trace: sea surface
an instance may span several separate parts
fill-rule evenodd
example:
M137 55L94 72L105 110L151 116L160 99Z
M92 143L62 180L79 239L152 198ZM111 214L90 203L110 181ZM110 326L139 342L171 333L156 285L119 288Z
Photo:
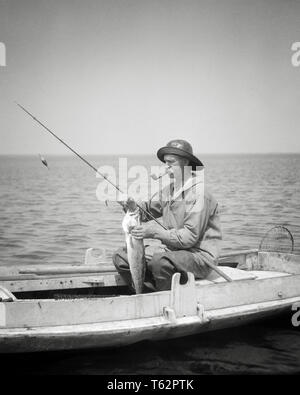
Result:
M0 156L0 265L37 265L58 264L67 265L83 262L86 249L91 247L104 249L108 260L115 249L124 244L124 236L121 227L123 213L120 206L112 200L105 202L97 198L96 191L103 187L103 180L95 175L92 169L75 156L46 156L49 168L43 165L38 155L32 156ZM292 326L290 317L285 317L239 328L164 342L138 344L115 351L93 351L73 353L53 353L41 364L38 356L14 356L10 363L28 373L59 374L161 374L244 373L294 373L300 371L300 329ZM294 237L294 252L300 255L300 155L292 154L242 155L201 155L205 168L205 184L219 202L223 233L223 252L239 249L258 248L262 238L270 228L276 225L282 225L288 228ZM132 156L124 157L130 172L129 185L136 177L133 166L143 166L148 170L160 164L154 156ZM109 166L118 183L119 171L119 158L115 156L86 156L87 160L97 168Z

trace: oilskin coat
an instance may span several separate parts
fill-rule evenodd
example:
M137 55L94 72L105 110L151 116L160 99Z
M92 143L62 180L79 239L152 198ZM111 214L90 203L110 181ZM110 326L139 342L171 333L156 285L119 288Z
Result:
M160 239L164 246L162 248L166 251L182 251L177 257L184 261L185 252L189 261L192 253L194 260L201 268L207 259L217 266L221 248L221 243L222 237L218 207L218 203L204 185L203 178L198 176L192 176L183 186L183 187L174 193L174 189L173 184L168 185L155 195L150 202L144 204L145 209L150 212L156 218L162 217L161 221L167 229L160 231ZM146 258L151 259L151 252L146 250ZM144 214L144 221L150 220ZM206 277L202 275L198 276L195 272L196 277ZM176 259L177 254L171 254ZM207 270L208 275L211 270Z

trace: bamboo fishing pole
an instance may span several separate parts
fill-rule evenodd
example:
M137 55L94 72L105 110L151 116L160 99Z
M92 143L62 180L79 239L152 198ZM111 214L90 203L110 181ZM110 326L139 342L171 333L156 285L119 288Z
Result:
M119 187L109 180L105 175L101 173L91 164L83 157L72 148L60 138L46 126L21 105L19 103L15 102L21 109L29 115L32 119L38 123L47 131L63 144L70 150L85 163L108 182L122 194L124 195L124 192L121 191ZM137 207L152 219L166 230L168 229L156 219L151 213L146 210L140 205L136 203Z

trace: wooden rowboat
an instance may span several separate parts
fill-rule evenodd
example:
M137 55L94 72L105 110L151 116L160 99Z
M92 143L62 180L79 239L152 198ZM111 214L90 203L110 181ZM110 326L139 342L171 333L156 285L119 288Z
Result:
M0 268L0 353L12 353L123 346L144 340L168 339L236 326L255 320L290 310L293 304L300 301L300 256L273 252L259 252L255 250L247 250L223 255L219 262L223 271L234 280L229 283L214 272L205 280L195 280L193 275L189 273L187 284L180 284L180 273L173 275L171 290L139 295L121 295L126 289L121 278L111 266L86 260L85 265L71 265L67 267L32 267Z

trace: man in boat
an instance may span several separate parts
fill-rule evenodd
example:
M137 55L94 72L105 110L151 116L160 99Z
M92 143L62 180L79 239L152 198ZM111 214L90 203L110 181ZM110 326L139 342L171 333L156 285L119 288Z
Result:
M159 149L157 153L158 158L167 165L167 171L171 180L168 186L162 189L156 196L146 203L142 203L144 209L156 218L160 218L166 230L145 214L142 215L142 225L136 227L131 231L131 235L139 239L158 239L162 243L152 254L146 251L147 264L146 269L145 291L161 291L170 289L173 273L181 272L183 278L187 278L187 272L193 273L196 279L205 279L211 271L209 262L217 266L220 253L222 236L217 202L211 194L203 184L203 177L199 177L204 167L202 163L193 153L192 147L186 140L172 140L165 146ZM131 277L127 258L126 249L119 249L113 256L114 265L127 284L131 285ZM198 188L201 182L203 187Z

